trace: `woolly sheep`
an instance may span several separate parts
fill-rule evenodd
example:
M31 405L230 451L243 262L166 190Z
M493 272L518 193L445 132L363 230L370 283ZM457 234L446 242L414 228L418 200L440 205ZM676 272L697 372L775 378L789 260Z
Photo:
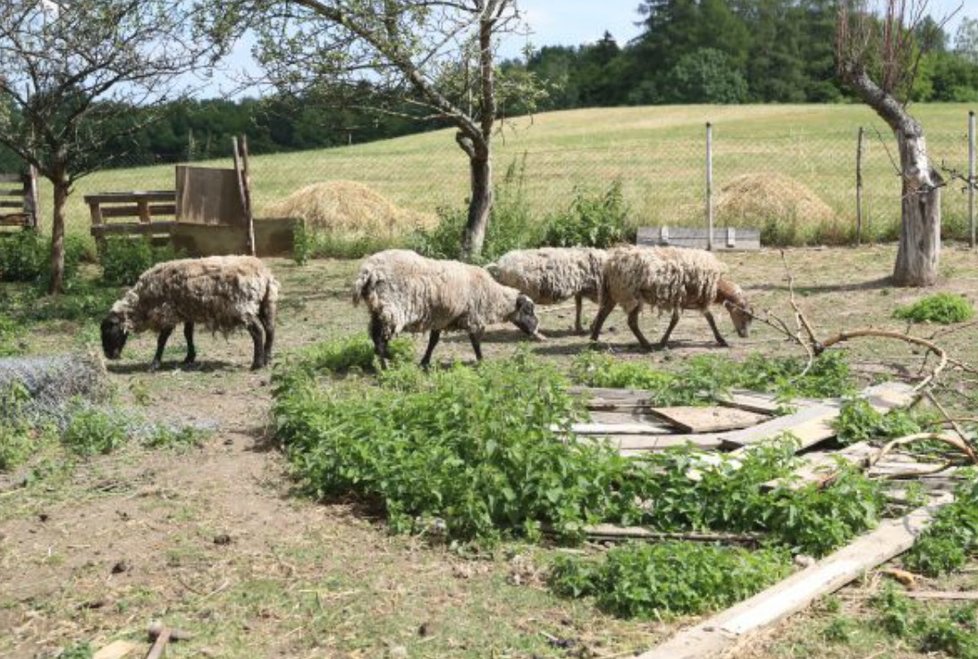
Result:
M101 325L102 346L107 359L118 359L130 333L151 330L158 333L157 348L151 367L152 371L159 368L165 345L175 326L183 322L187 348L185 364L194 363L196 356L193 335L195 323L202 324L213 332L227 333L242 326L248 330L254 342L253 371L269 364L274 340L274 326L279 284L260 259L248 256L216 256L206 258L177 260L159 263L142 274L136 283L121 299L114 303Z
M592 327L591 340L597 340L603 323L617 304L628 314L628 325L644 349L649 350L652 346L639 329L638 316L645 304L672 314L670 322L657 347L665 347L683 309L699 310L706 318L717 342L722 346L729 345L720 334L709 308L711 304L721 304L727 308L738 335L744 338L748 337L752 314L747 299L739 286L723 278L726 268L710 252L694 249L626 247L610 251L604 268L600 307Z
M517 290L498 283L482 268L454 261L428 259L408 250L386 250L370 256L361 265L353 290L353 304L364 301L370 313L370 334L383 368L387 365L389 341L401 331L419 332L430 331L429 344L420 365L426 368L442 331L463 330L467 332L477 359L482 360L480 341L486 326L508 320L528 334L540 339L533 301Z
M514 250L505 254L495 263L485 266L496 280L503 284L517 289L530 297L535 303L545 305L558 303L574 296L576 306L575 331L583 334L582 315L582 298L586 297L597 304L600 294L602 270L606 259L606 250L592 248L542 248L540 249Z

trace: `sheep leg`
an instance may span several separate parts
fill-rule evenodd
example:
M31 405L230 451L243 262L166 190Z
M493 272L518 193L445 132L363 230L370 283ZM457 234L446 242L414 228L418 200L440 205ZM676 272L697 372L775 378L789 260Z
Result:
M723 347L729 347L728 343L720 334L713 315L708 309L704 314L704 315L711 329L718 344Z
M593 321L591 328L590 341L597 341L603 324L614 308L614 302L607 299L602 295L599 309Z
M469 337L470 341L478 362L481 362L483 358L481 348L480 338L479 335L470 332Z
M253 361L251 365L251 370L259 370L264 364L264 352L263 348L264 342L264 331L260 323L256 321L252 321L246 326L252 338L254 346Z
M419 365L426 370L429 367L431 356L440 338L440 331L436 330L431 330L430 332L428 345L425 353Z
M184 325L184 332L187 348L187 353L183 363L188 365L194 363L196 358L196 352L194 342L194 326L193 322L186 322Z
M637 307L628 313L627 324L639 342L642 348L647 351L651 350L654 348L641 331L639 326L638 319L641 309L641 307Z
M174 328L173 325L162 329L158 336L157 345L157 349L150 368L153 371L157 370L161 367L161 362L165 346Z
M667 347L668 340L671 334L679 320L680 314L678 309L674 309L671 316L670 322L657 347L662 350Z
M264 349L264 365L268 365L271 360L272 350L275 334L274 321L267 318L262 318L261 322L264 329L265 336Z
M582 295L578 293L575 297L576 312L575 323L575 332L578 334L585 334L582 322Z
M379 357L381 368L386 369L388 365L387 361L389 354L387 343L387 337L382 320L378 314L371 314L369 331L375 348L375 354Z

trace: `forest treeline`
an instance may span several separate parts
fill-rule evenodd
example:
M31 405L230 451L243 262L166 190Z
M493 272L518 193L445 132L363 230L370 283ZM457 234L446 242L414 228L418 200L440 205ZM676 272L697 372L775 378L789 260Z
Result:
M608 32L594 42L575 46L545 46L530 50L524 57L502 61L499 66L499 111L508 116L581 107L689 103L846 103L851 97L836 77L834 42L837 0L642 0L635 15L642 28L639 36L624 44ZM103 143L101 154L89 154L111 167L229 157L233 135L247 134L252 154L309 149L372 141L442 127L438 121L412 121L410 105L401 105L362 85L341 90L319 89L315 96L182 100L151 111L133 107L130 119L135 127L131 135ZM926 18L917 28L918 41L924 48L910 96L913 101L978 101L978 19L964 18L953 35L942 29L939 18ZM0 153L0 171L18 167L12 155ZM365 110L365 106L384 107L388 112Z

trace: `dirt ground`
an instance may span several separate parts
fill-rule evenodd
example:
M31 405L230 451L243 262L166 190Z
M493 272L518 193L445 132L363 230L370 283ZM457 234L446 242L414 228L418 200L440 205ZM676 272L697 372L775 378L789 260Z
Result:
M380 521L363 517L347 503L322 504L292 495L286 469L269 428L269 372L249 373L250 341L245 333L225 339L200 335L197 367L182 368L183 340L175 332L161 373L146 372L155 338L142 335L128 345L122 361L108 365L118 404L154 419L193 422L217 428L198 449L150 450L135 447L68 466L36 458L29 469L0 477L0 657L56 656L61 649L86 641L94 650L115 639L144 639L147 623L158 618L193 633L192 640L171 645L170 656L257 657L436 657L627 656L650 646L683 623L627 622L604 616L587 602L564 601L547 593L533 559L541 549L509 544L490 556L464 557L446 547L432 547L416 539L388 535ZM886 246L844 250L799 249L786 252L801 303L822 334L868 325L904 330L905 325L890 318L893 308L922 296L922 291L890 288L885 283L895 252ZM283 259L269 263L283 284L278 337L279 354L318 341L365 331L365 311L350 306L349 287L357 262L317 261L301 267ZM724 257L755 305L789 316L783 264L777 251ZM675 347L661 354L642 354L618 311L606 323L608 348L625 358L670 362L696 352L717 350L705 321L689 313L674 331ZM797 617L751 649L752 657L865 656L864 648L849 654L807 642L812 613ZM852 358L867 379L915 373L921 359L901 344L855 346ZM535 353L567 364L587 343L571 332L573 304L543 310L542 327L552 340L531 346ZM941 290L959 293L978 303L978 256L951 246L943 252ZM726 318L717 318L737 357L756 351L774 355L796 351L771 329L757 323L750 339L737 339ZM57 353L76 334L93 331L90 324L47 323L28 337L29 353ZM978 330L974 327L939 338L955 357L978 364ZM521 338L514 328L491 331L484 347L487 359L509 353ZM473 359L467 338L454 335L436 349L435 360ZM967 408L973 401L975 385L958 377L946 393L954 408ZM650 315L642 319L650 339L661 330L662 322ZM913 330L926 337L936 330L926 327ZM415 340L419 358L424 342Z

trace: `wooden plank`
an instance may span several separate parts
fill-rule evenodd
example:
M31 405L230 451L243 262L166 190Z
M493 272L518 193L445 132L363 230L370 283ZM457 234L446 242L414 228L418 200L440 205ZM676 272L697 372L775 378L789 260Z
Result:
M650 408L634 408L627 410L619 410L611 411L605 410L591 411L590 416L590 422L597 423L611 424L630 423L640 423L647 424L650 428L649 432L655 432L670 433L675 432L675 428L652 414L647 414L642 411Z
M751 427L769 419L769 415L752 412L730 407L706 407L677 406L673 407L659 407L651 408L652 414L661 417L684 432L692 433L717 432Z
M22 187L17 189L10 189L4 190L0 189L0 196L5 196L24 197L27 193L26 187Z
M822 486L831 482L839 473L840 458L844 463L861 467L866 467L870 458L878 450L867 442L859 442L838 451L811 453L801 456L804 464L794 471L791 477L774 479L761 485L762 489L769 490L782 486L792 489L798 489L812 483Z
M608 434L625 435L667 434L672 430L657 424L648 424L640 422L609 423L584 422L571 424L570 431L577 435L603 435Z
M734 390L725 396L717 399L717 404L762 414L772 415L776 415L782 407L782 403L778 402L775 395L755 392L751 392L746 390Z
M133 656L135 652L141 654L145 648L144 644L123 640L116 640L100 649L94 653L93 659L122 659L128 656Z
M176 190L155 190L153 191L111 192L104 192L86 195L83 198L86 203L135 203L144 200L150 202L168 202L175 203L176 199Z
M793 414L776 418L753 427L725 434L723 438L726 446L738 448L772 438L784 432L791 432L800 440L800 449L804 449L834 436L835 432L832 428L832 423L839 414L841 407L841 401L826 401L803 408ZM867 388L861 394L876 410L884 413L892 409L910 404L915 399L916 394L911 386L904 383L888 382Z
M710 234L709 229L705 228L673 227L640 227L637 232L636 239L636 244L642 246L671 246L692 248L707 249L709 243L708 238ZM713 238L712 246L715 251L742 250L758 250L760 246L760 233L759 229L739 228L732 232L725 227L715 227L712 234Z
M650 434L648 435L586 435L574 437L576 441L597 442L605 442L617 449L624 455L637 455L641 453L689 445L708 451L717 450L721 445L721 440L717 434L676 435L668 434Z
M141 223L128 223L106 224L97 225L91 227L90 232L93 236L101 236L107 234L117 234L121 235L132 234L142 234L169 233L172 227L176 226L177 223L173 221L155 221L147 224Z
M4 174L0 173L0 183L5 183L22 182L23 178L21 174Z
M152 216L175 216L175 204L162 204L146 205L145 208L138 204L136 205L114 206L100 206L100 213L103 218L138 217L142 223L152 221ZM143 220L144 214L147 219Z
M755 533L745 533L741 534L733 533L703 532L666 532L649 530L643 527L625 527L612 524L599 524L583 528L585 534L592 538L605 539L642 539L655 541L677 539L704 542L751 543L756 543L762 540L764 535Z
M12 214L0 215L0 226L30 226L30 217L24 213L16 213Z
M23 200L16 201L0 201L0 208L5 208L18 209L23 210L24 204Z
M26 199L27 209L31 217L31 225L35 228L39 226L39 218L40 212L39 197L37 183L37 172L36 168L32 164L29 168L27 178L25 185L27 189Z
M729 652L751 635L808 606L819 597L831 593L857 578L867 571L889 560L910 548L919 534L925 529L939 508L951 502L953 497L945 494L929 505L917 509L902 518L882 521L875 531L860 536L849 545L754 596L692 627L682 631L662 644L640 655L639 659L704 659L721 656Z
M254 221L251 196L251 190L247 136L243 134L240 141L242 166L241 177L241 183L244 200L245 217L248 249L248 253L252 256L256 256L256 247Z

